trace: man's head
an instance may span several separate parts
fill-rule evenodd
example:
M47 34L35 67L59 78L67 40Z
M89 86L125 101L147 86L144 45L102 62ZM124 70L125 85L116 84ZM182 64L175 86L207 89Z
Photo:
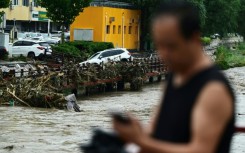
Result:
M188 2L183 1L179 1L173 2L163 3L156 12L153 22L152 28L154 41L158 52L160 56L170 67L174 71L182 71L188 68L192 64L193 64L196 59L200 54L201 42L200 35L201 37L201 23L198 9L192 4Z

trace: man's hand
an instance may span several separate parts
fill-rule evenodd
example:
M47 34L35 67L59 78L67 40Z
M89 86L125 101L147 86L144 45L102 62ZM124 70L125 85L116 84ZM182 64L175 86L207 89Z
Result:
M128 123L124 123L118 122L118 121L114 119L113 122L114 129L118 132L119 136L125 141L129 143L139 143L139 142L144 136L145 135L141 126L138 120L130 116L130 122Z

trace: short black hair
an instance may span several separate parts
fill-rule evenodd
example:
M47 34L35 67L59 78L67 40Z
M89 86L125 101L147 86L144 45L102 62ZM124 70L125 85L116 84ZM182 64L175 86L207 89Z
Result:
M188 0L170 0L162 3L157 8L154 15L154 19L156 19L164 15L172 15L178 18L180 30L185 39L189 39L194 33L199 32L201 33L201 25L200 12L197 6L192 3L187 1Z

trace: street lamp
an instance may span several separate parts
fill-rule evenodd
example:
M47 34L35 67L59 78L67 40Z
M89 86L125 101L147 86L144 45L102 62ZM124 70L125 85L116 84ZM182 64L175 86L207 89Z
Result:
M16 20L17 19L13 18L14 25L12 35L12 43L14 43L14 38L15 40L14 36L15 38L15 33L16 29L15 31L16 27Z
M122 16L122 48L124 48L125 39L124 41L125 37L125 28L124 30L125 22L124 24L125 20L125 15L124 17L125 13L123 11Z
M48 36L50 36L50 26L51 20L49 19L45 19L45 21L48 21Z
M14 29L16 25L16 20L17 19L13 18L14 24Z
M107 21L108 15L106 11L105 16L105 27L104 38L104 42L106 42L107 34Z
M50 19L48 19L48 36L50 36Z

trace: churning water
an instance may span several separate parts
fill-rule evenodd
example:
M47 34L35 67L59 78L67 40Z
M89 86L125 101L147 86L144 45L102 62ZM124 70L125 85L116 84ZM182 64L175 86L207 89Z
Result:
M91 135L91 130L94 128L101 127L105 129L111 129L110 117L108 114L108 109L113 108L119 108L132 112L145 124L149 121L150 115L161 99L162 90L161 85L157 84L148 85L140 92L123 92L105 93L107 94L93 96L79 101L79 105L83 111L80 113L70 112L59 110L35 109L16 107L0 107L0 153L46 153L71 153L69 152L78 153L80 152L78 146L79 144L88 142ZM235 134L234 137L232 149L232 153L241 153L245 152L245 134ZM243 88L237 91L238 100L236 104L237 113L241 114L245 114L245 96ZM237 115L237 120L238 124L245 125L245 115ZM14 146L9 150L4 148L8 146ZM228 73L234 73L232 71Z

